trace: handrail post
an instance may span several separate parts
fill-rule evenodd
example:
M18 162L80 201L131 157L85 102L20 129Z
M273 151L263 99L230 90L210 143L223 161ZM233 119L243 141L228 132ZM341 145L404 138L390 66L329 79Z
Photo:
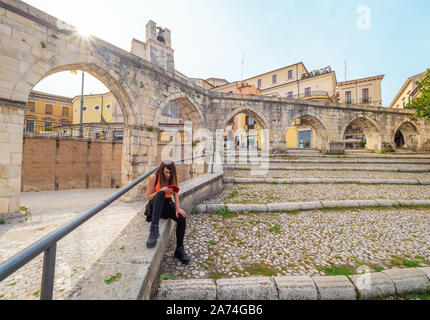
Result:
M55 273L56 250L57 244L55 243L49 248L44 252L43 271L42 276L42 280L40 300L53 300L54 281Z

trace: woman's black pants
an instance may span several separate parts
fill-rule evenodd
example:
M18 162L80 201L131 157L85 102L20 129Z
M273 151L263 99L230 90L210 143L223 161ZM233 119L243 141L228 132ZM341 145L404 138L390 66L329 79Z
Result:
M177 247L182 247L185 234L186 224L186 219L181 215L179 213L177 218L176 215L176 211L174 202L169 198L165 198L165 192L159 191L153 199L152 224L158 225L160 218L166 219L170 219L174 220L177 224L176 231Z

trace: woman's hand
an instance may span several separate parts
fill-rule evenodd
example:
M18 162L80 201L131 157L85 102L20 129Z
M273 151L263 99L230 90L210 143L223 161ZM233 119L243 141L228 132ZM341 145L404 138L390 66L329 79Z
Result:
M162 191L170 194L174 192L174 190L170 188L168 188L167 186L162 188L158 191Z
M183 209L179 208L177 209L176 210L176 218L180 217L179 216L179 214L183 216L185 218L187 217L185 211Z

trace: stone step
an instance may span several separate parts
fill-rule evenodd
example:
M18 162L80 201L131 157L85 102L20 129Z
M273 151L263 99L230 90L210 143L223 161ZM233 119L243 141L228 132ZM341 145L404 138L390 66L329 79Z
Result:
M420 200L405 200L375 199L373 200L344 200L328 201L324 200L320 201L304 202L289 202L279 203L257 204L226 204L222 203L218 204L199 204L193 208L193 212L198 213L215 213L228 207L229 211L234 213L249 212L261 213L280 212L310 210L337 208L373 207L384 207L419 206L430 206L430 199Z
M348 276L288 276L235 278L212 280L208 279L182 280L165 280L161 282L157 292L157 300L365 300L416 292L427 289L430 284L430 267L395 269L358 275Z
M246 160L250 163L254 162L259 163L263 162L276 163L325 163L329 164L336 163L348 163L371 164L401 164L424 165L430 165L430 160L417 161L398 159L393 160L389 161L388 159L369 159L371 160L359 159L350 160L346 159L320 159L316 160L304 159L279 159L259 158L251 157L245 158L245 156L242 160ZM236 160L241 160L240 157L234 157L235 162L240 162ZM225 163L234 159L225 158Z
M248 184L255 183L285 184L304 184L308 183L317 184L333 184L337 183L348 184L385 184L408 185L430 185L430 180L397 179L348 179L326 178L293 178L289 179L275 178L242 178L224 177L223 180L224 183Z
M428 169L422 169L400 168L395 168L373 167L310 167L312 166L306 167L283 167L270 165L270 166L251 167L247 166L224 166L224 170L253 170L257 171L266 170L289 170L302 171L306 170L325 171L368 171L391 172L396 172L419 173L423 173L430 172L430 168Z

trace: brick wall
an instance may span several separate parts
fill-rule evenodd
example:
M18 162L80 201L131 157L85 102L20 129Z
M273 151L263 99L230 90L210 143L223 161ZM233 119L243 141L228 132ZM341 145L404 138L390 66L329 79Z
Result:
M103 142L95 141L79 141L71 139L64 139L58 140L51 138L24 138L22 169L22 186L21 190L25 192L38 191L46 191L76 189L121 187L121 175L122 143Z

